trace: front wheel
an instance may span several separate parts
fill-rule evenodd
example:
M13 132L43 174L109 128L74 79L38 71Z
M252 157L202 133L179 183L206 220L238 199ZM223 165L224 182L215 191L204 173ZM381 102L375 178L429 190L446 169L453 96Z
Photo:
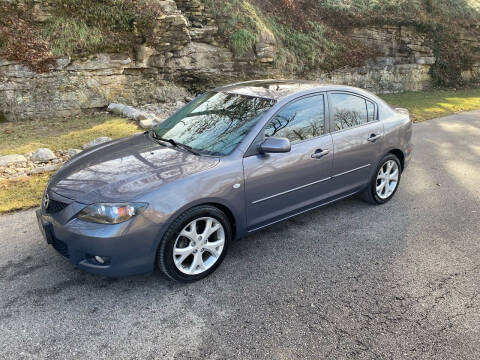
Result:
M170 226L161 241L157 255L157 262L161 270L171 279L182 282L191 282L206 277L218 267L225 257L231 238L231 226L226 215L216 207L206 205L193 208L180 215Z
M385 203L391 199L397 190L400 182L401 174L401 167L400 162L396 156L392 154L388 154L381 160L371 181L368 187L364 190L363 195L364 200L373 204L381 204Z

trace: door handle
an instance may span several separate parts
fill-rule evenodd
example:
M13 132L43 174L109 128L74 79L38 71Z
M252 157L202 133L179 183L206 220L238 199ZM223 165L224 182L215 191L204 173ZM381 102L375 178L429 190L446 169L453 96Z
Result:
M376 135L378 134L371 134L369 138L367 140L373 143L374 142L383 136L380 134Z
M329 150L327 150L317 149L312 155L311 153L311 158L319 159L328 154L329 152Z

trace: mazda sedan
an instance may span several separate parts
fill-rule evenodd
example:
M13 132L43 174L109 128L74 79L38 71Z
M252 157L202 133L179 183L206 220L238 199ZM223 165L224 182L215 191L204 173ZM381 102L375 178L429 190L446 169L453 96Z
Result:
M217 88L197 97L151 131L96 146L81 153L66 164L52 177L45 191L41 208L37 212L40 229L49 244L72 263L89 272L115 277L149 272L158 267L171 279L184 282L198 280L213 272L222 262L232 241L270 225L304 212L359 193L371 204L383 204L392 198L399 186L401 175L412 154L412 125L407 110L392 108L373 94L356 88L295 81L252 81Z

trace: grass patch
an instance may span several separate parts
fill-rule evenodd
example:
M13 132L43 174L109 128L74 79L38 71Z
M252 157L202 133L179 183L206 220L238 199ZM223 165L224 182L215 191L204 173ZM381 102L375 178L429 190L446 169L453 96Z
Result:
M276 38L284 45L278 49L279 53L276 65L291 72L303 72L319 68L329 69L328 61L336 58L341 50L342 46L331 41L326 35L327 29L320 23L309 22L309 31L303 31L288 24L283 24L276 18L271 18L269 21L271 28Z
M78 148L97 137L104 136L118 138L131 135L142 130L133 122L127 119L101 114L103 115L84 116L71 119L50 119L12 123L0 123L0 155L17 153L22 154L30 151L34 151L39 147L47 147L54 150L73 148ZM0 214L22 209L38 206L51 173L0 181Z
M436 90L421 92L408 92L397 94L392 94L380 95L384 100L393 106L407 108L414 121L418 122L448 115L459 112L480 109L480 89L463 89L458 91L448 90Z
M91 52L99 51L103 50L105 39L100 29L94 26L89 26L82 20L63 17L55 17L46 24L44 30L44 37L50 40L50 44L53 55L61 57L66 55L71 56L82 49L87 49Z
M28 177L24 177L13 180L0 180L0 214L9 212L38 206L40 203L42 195L51 174L42 174Z
M26 121L14 123L0 123L0 155L13 154L23 154L31 151L35 151L40 147L47 147L54 151L62 149L79 148L84 144L100 136L108 136L112 138L118 138L131 135L142 130L137 124L127 119L103 114L102 115L84 116L71 119L50 119L30 121Z
M219 31L222 36L226 38L232 51L238 56L242 56L253 50L253 46L259 39L262 30L267 29L263 20L263 16L258 8L254 6L247 0L232 0L223 2L219 2L214 0L204 0L205 3L221 17L219 27Z

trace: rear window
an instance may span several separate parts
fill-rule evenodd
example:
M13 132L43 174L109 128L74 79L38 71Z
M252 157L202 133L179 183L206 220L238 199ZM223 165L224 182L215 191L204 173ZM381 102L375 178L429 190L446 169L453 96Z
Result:
M375 121L375 106L373 102L369 101L362 97L351 94L343 93L331 93L330 97L332 104L334 119L334 131L337 131L365 124L369 122Z

